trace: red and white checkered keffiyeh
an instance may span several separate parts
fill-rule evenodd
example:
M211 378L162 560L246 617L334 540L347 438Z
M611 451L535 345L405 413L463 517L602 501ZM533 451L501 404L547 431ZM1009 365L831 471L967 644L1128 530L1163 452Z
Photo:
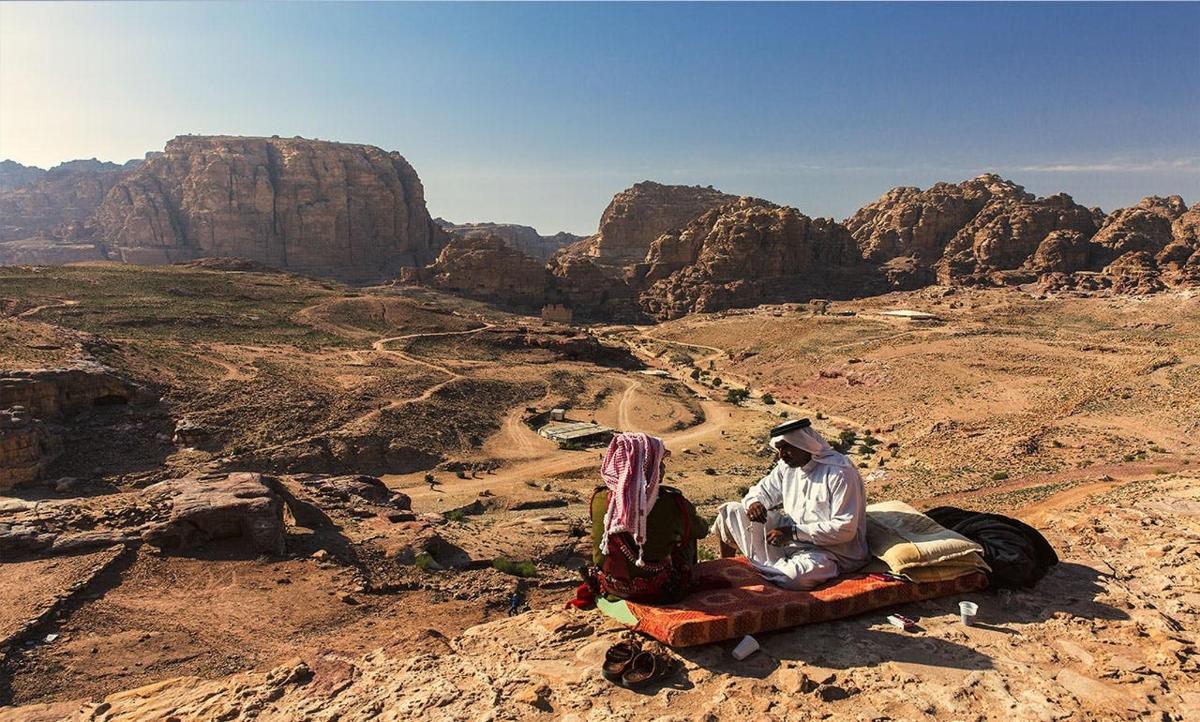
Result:
M608 505L604 520L605 531L600 550L607 555L609 535L626 531L632 535L639 548L638 565L643 564L641 547L646 540L646 519L658 498L661 464L668 453L661 439L642 433L622 433L612 439L601 464L601 475L609 491Z

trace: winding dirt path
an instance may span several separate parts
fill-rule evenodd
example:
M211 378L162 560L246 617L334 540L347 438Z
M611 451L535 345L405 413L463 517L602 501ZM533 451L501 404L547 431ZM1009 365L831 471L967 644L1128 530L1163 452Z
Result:
M61 299L56 302L37 306L26 310L16 315L15 318L29 318L39 313L44 310L52 308L66 307L78 305L79 301L67 299Z

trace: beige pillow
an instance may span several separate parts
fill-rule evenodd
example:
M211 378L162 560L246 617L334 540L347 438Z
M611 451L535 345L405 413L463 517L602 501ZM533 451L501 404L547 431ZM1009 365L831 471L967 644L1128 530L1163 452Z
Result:
M982 547L969 539L940 525L930 518L903 502L889 501L867 506L868 542L871 553L886 563L893 573L909 573L909 570L951 563L986 569L982 556Z

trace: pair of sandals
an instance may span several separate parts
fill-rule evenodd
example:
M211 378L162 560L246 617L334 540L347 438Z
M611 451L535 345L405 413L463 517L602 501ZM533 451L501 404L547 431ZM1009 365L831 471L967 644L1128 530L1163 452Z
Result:
M640 640L635 637L630 637L613 645L606 651L603 672L604 677L614 684L628 688L640 687L659 679L667 677L674 671L675 663L671 656L643 649Z

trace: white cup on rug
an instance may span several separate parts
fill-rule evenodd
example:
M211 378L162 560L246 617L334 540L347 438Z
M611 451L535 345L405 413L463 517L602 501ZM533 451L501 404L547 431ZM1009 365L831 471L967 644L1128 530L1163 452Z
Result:
M960 615L962 624L973 627L978 610L978 604L968 601L962 601L960 604Z
M732 651L732 656L739 661L743 660L755 652L760 648L759 644L756 639L747 634Z

